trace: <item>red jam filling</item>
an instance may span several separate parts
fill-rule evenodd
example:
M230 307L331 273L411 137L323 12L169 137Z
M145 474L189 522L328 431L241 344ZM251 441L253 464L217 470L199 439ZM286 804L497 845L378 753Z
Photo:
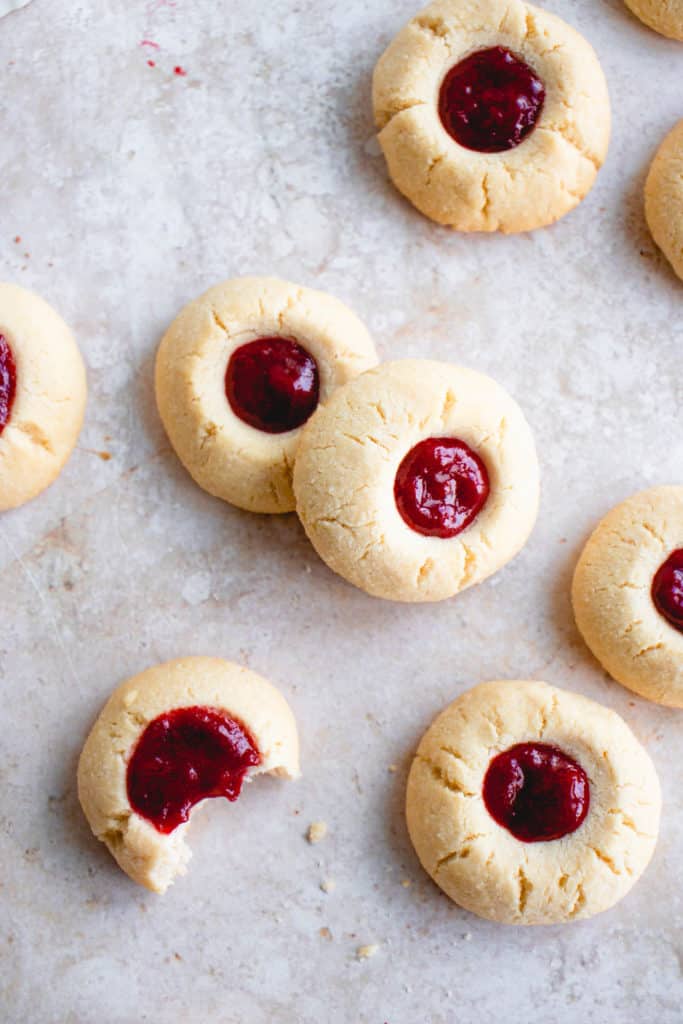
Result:
M534 128L542 110L545 97L545 89L542 81L526 63L506 48L497 46L472 53L449 70L442 83L439 99L439 114L445 130L462 146L473 151L489 153L505 151L518 146Z
M455 438L428 438L414 447L403 459L395 478L394 493L397 507L404 521L414 530L422 534L446 539L458 535L472 522L484 506L490 491L489 479L485 464L467 444Z
M16 392L16 367L12 351L5 337L0 334L0 436L9 421Z
M683 632L683 548L679 548L671 553L667 559L660 567L654 577L651 591L654 604L661 615L676 629Z
M589 810L590 792L588 777L580 765L556 747L541 743L522 743L514 746L495 757L490 763L484 780L483 797L487 809L496 822L505 828L518 840L529 843L559 839L577 830L584 820Z
M238 798L247 769L260 764L261 758L255 743L245 728L221 710L205 707L189 707L173 710L158 717L148 725L139 740L129 761L127 772L128 799L134 811L152 823L159 832L169 834L188 819L193 806L204 799L223 796L232 802Z
M228 363L225 379L225 392L234 414L252 427L271 434L283 433L299 427L308 420L317 407L319 399L319 371L315 360L297 341L278 336L260 338L236 349Z

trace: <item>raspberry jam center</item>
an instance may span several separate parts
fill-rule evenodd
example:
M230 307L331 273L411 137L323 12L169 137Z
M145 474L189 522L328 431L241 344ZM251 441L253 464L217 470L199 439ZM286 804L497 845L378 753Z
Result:
M506 48L497 46L472 53L449 70L442 83L439 99L439 113L443 126L455 141L467 149L487 153L506 151L519 145L535 127L544 103L545 89L542 81L526 63Z
M129 761L127 772L128 797L133 810L152 823L159 832L168 834L188 819L193 806L204 799L223 796L232 802L238 798L247 769L260 764L261 758L253 739L245 728L221 710L207 707L189 707L173 710L158 717L148 725L139 740Z
M10 418L16 391L16 367L12 351L5 337L0 334L0 435L1 435Z
M667 559L660 567L654 577L651 591L654 604L661 615L676 629L683 632L683 548L679 548L671 553Z
M276 336L260 338L244 345L234 351L228 363L225 379L226 396L235 415L252 427L271 434L283 433L297 428L307 421L317 407L319 399L319 371L315 359L295 340Z
M577 830L584 820L589 810L590 792L588 777L580 765L557 747L540 743L522 743L514 746L495 757L490 763L484 780L483 797L487 809L496 822L505 828L518 840L529 843L559 839Z
M484 506L490 491L489 479L485 464L466 443L454 438L428 438L414 447L403 459L395 478L394 493L397 507L405 523L418 533L446 539L458 535L472 522Z

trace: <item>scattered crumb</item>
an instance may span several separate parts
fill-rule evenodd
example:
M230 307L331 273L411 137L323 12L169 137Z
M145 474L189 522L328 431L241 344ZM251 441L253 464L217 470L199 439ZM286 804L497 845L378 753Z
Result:
M466 941L471 941L472 939L472 933L467 933L463 934L463 939Z
M331 941L332 939L332 933L328 927L322 927L319 931L319 935L326 940Z
M357 959L361 960L368 959L375 956L379 949L379 944L369 944L358 947L356 953Z
M401 883L401 885L405 888L407 888L411 886L411 880L407 879L403 879Z
M323 821L318 821L312 823L309 827L307 837L309 843L314 844L321 842L327 836L327 824Z
M175 952L174 953L174 958L178 961L182 961L182 957L179 953Z
M154 60L150 59L148 59L147 62L148 66L152 68L154 68L156 66L156 62Z
M17 244L21 243L21 236L18 235L14 237L14 243Z
M335 890L336 886L336 882L332 879L324 879L320 885L320 889L324 892L329 894Z
M390 764L388 767L388 771L392 773L394 773L398 771L398 765L394 764Z

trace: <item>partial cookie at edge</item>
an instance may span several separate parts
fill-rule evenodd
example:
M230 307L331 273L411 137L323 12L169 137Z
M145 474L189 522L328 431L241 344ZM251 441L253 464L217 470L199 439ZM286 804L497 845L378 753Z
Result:
M669 624L656 608L651 593L655 573L673 550L683 547L683 486L667 486L640 492L613 508L596 527L579 557L572 582L572 601L577 625L587 645L609 674L620 683L646 699L674 707L683 707L683 634Z
M662 142L653 160L645 183L645 207L646 219L653 238L668 260L677 276L683 280L683 119L675 125Z

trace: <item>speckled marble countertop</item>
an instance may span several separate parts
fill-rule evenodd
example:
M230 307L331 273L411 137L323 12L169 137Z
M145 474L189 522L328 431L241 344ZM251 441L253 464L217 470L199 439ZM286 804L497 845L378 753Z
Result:
M609 160L587 202L554 228L518 237L457 237L424 221L390 188L373 134L369 100L370 70L385 44L414 11L416 1L314 0L34 3L1 21L2 97L0 276L39 290L72 324L89 365L90 403L80 446L58 483L39 500L0 519L2 571L0 821L0 962L6 1024L174 1024L188 1021L221 1024L468 1024L492 1020L679 1024L683 997L680 875L683 864L683 714L646 704L607 680L581 644L571 618L567 588L577 551L600 513L639 487L682 480L683 292L646 233L640 202L646 166L661 137L681 114L683 49L636 24L617 0L553 0L552 6L595 44L609 80L616 122ZM493 580L439 607L403 607L371 600L336 578L317 560L295 519L243 515L197 490L169 450L154 407L151 368L159 335L180 306L211 283L240 272L270 272L329 290L348 302L371 326L384 356L431 356L462 362L496 376L521 402L537 435L543 474L541 519L524 553ZM445 703L475 681L501 677L536 677L589 694L621 712L647 745L661 772L666 806L656 861L628 899L598 920L560 928L517 930L484 923L451 905L420 870L406 836L401 804L409 755L424 727ZM194 821L192 871L161 900L130 884L89 833L75 796L75 760L95 713L116 683L153 662L188 653L214 653L243 661L276 681L291 701L302 729L304 778L297 785L262 779L234 806L214 804ZM324 843L308 845L305 828L319 818L330 826ZM357 946L378 943L373 959L357 961Z

